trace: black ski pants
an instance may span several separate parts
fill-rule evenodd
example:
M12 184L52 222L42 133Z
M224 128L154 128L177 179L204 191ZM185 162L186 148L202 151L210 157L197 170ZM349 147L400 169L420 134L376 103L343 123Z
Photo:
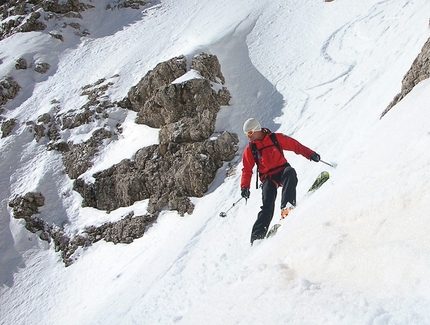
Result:
M295 206L296 204L296 187L298 183L298 180L296 172L291 166L287 166L284 170L264 180L262 184L262 205L256 221L253 226L251 237L251 245L255 239L263 239L266 235L271 221L273 217L278 187L282 185L281 209L285 207L289 203Z

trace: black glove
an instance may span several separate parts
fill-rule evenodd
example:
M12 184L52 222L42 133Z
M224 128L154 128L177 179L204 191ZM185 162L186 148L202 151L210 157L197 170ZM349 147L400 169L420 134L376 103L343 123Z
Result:
M250 191L249 188L242 188L241 190L241 194L242 198L249 199L250 195Z
M314 153L310 156L310 160L317 162L321 161L320 160L320 155L316 153Z

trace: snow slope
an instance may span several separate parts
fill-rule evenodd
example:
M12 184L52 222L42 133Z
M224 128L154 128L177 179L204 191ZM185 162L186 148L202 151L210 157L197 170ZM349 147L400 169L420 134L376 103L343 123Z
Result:
M241 131L243 121L253 115L272 130L287 133L319 153L324 160L338 163L337 169L285 153L299 175L298 206L283 223L276 236L249 247L250 232L260 205L260 191L253 188L247 204L242 200L229 211L226 218L219 218L219 212L228 210L240 196L240 156L236 160L236 174L225 179L221 173L205 197L192 199L196 206L194 213L181 219L175 212L165 211L143 237L126 246L100 242L82 251L74 264L66 269L52 247L24 229L22 222L11 218L7 203L13 195L39 189L47 198L40 217L57 224L67 223L71 233L85 226L118 219L128 211L145 212L147 201L109 213L80 207L80 199L63 173L59 155L34 142L24 124L10 136L0 140L0 280L0 324L372 324L430 324L430 238L429 208L430 196L430 114L428 98L430 81L423 81L380 121L379 116L400 89L402 78L430 35L428 23L430 8L429 0L338 0L328 3L313 0L197 1L176 1L166 0L142 12L93 10L85 13L84 20L94 32L87 37L69 36L61 47L43 32L17 35L0 42L1 76L22 53L58 63L51 75L30 81L15 70L15 78L26 85L17 100L6 105L6 117L27 121L52 110L51 100L56 99L64 111L82 106L81 87L104 77L114 82L107 94L114 100L122 99L130 87L158 63L182 54L190 57L203 51L219 56L227 86L233 96L230 107L223 107L217 121L217 129L238 132L242 150L247 142ZM135 113L119 111L111 119L123 123L124 135L104 149L92 171L100 170L124 158L131 158L139 148L157 141L157 130L133 123ZM311 195L305 193L321 170L328 170L332 176L322 189ZM76 141L84 139L89 130L82 127L69 136Z

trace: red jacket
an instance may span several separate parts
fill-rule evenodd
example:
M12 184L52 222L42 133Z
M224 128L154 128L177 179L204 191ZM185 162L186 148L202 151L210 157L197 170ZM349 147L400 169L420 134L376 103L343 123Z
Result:
M262 140L250 141L255 143L258 151L259 161L259 166L258 170L260 174L260 180L262 180L266 177L277 173L282 170L287 162L286 159L270 138L269 133L267 133ZM314 151L304 146L296 140L281 133L275 133L281 149L294 152L303 156L308 159L310 159L311 155L315 153ZM241 182L241 188L250 188L250 184L252 176L252 170L255 164L255 162L250 145L248 144L244 151L242 159L243 164Z

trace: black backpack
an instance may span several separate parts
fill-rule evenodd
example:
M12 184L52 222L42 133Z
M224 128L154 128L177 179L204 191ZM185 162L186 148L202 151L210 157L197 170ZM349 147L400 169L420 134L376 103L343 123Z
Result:
M258 151L266 148L268 147L264 147L260 149L257 149L257 147L255 143L250 142L249 145L255 161L255 162L257 166L256 188L258 189L258 172L259 166L258 161L259 163L258 155ZM269 136L273 143L278 149L282 155L284 155L282 150L277 140L276 135L276 134L271 132L269 129L265 128L261 129L267 134L269 134Z

